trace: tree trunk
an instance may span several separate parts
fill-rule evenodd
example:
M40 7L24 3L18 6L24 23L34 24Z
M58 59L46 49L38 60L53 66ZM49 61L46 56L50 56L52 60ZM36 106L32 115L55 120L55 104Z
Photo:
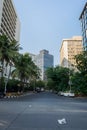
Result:
M11 67L12 67L10 63L9 73L6 81L5 82L5 86L4 93L6 94L7 89L7 85L11 74Z

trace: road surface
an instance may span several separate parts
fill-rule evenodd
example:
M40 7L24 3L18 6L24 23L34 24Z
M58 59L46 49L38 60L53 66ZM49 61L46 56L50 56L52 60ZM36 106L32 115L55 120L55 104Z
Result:
M85 98L72 98L59 96L50 92L40 92L42 93L31 94L23 96L17 98L7 99L0 99L0 130L87 130L87 99Z

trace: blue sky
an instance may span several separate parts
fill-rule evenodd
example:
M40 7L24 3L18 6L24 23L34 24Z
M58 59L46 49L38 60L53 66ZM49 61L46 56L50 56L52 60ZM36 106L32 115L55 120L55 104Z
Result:
M58 65L60 62L60 50L62 39L69 38L78 35L76 36L81 35L81 25L79 19L79 17L84 6L87 1L87 0L13 0L21 23L20 43L21 47L23 47L22 53L29 52L35 54L39 54L39 51L43 49L50 51L48 52L54 56L54 65Z

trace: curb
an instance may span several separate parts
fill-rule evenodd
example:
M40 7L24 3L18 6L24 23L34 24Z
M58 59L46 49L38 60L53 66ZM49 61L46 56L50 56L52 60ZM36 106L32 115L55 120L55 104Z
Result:
M31 93L26 93L16 96L14 95L4 96L4 98L16 98L25 96L35 94L33 92Z
M15 98L20 96L6 96L3 98Z

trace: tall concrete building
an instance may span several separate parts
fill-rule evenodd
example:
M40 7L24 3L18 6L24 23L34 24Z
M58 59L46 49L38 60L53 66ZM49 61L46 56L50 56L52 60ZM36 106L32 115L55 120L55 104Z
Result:
M29 55L33 58L32 59L37 66L39 67L40 71L41 78L42 80L46 80L46 77L45 72L48 67L53 67L54 65L54 60L53 55L49 54L49 51L45 50L41 50L39 54L37 55L31 54Z
M18 42L19 42L20 38L20 22L18 17L16 11L14 4L12 0L0 0L0 35L4 34L4 35L8 36L9 40L10 41L14 39ZM7 70L5 66L4 72L4 75L7 79L7 77L9 72L9 66L8 64L8 68ZM5 71L7 71L7 75L5 76Z
M80 36L76 36L74 37L73 37L69 39L63 39L60 50L60 65L64 67L71 68L69 69L74 68L75 68L76 62L74 57L76 56L74 55L80 54L82 52L83 48L82 41L82 37Z
M84 50L86 50L87 52L87 1L82 11L79 19L81 20L82 32L83 42L83 46Z
M4 34L8 36L10 40L16 39L14 40L19 41L20 35L20 22L16 12L16 10L14 6L14 4L12 0L0 0L0 34Z

